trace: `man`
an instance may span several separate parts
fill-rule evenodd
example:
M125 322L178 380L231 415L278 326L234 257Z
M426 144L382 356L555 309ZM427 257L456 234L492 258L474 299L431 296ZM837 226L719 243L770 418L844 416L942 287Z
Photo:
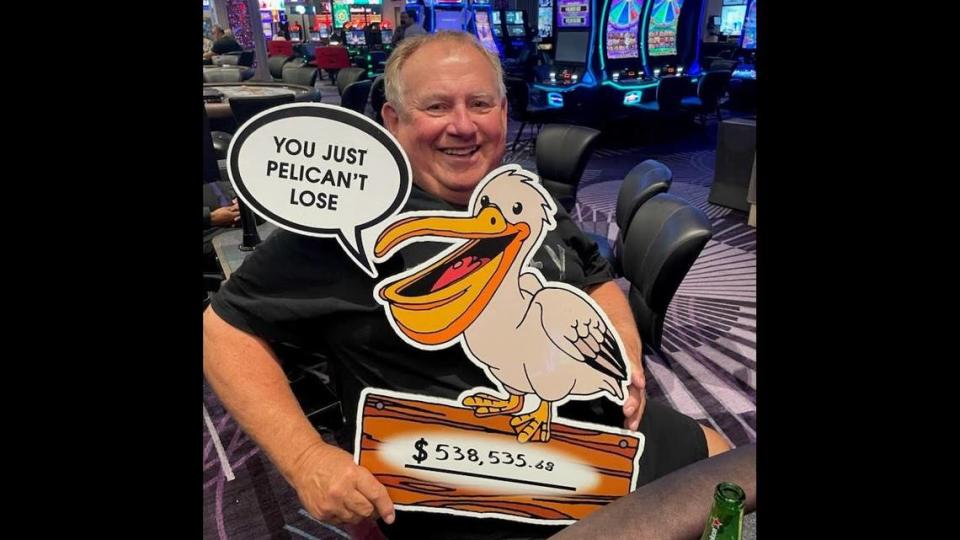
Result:
M404 11L400 13L400 23L393 36L392 44L395 45L399 44L403 39L419 35L426 34L425 30L420 24L415 21L415 17L412 12Z
M238 203L230 183L222 181L215 181L203 184L203 244L204 272L219 272L220 268L212 243L213 238L229 229L240 225L240 215Z
M204 59L211 58L214 56L221 55L231 52L242 51L242 46L237 42L233 36L229 34L219 25L214 25L211 33L214 40L211 50L204 53Z
M348 442L345 450L326 444L304 416L266 339L328 351L348 427L344 439L352 442L358 395L368 386L455 399L464 389L491 384L482 371L465 357L460 346L430 352L413 349L394 333L372 293L375 282L351 262L334 240L312 238L279 231L264 242L214 297L204 323L204 369L208 381L236 420L260 446L296 490L306 510L326 522L355 522L368 517L382 517L389 537L489 538L505 534L544 538L558 529L503 521L407 512L397 517L385 488L365 469L354 464ZM507 104L499 60L468 34L447 32L407 38L391 55L386 68L384 123L406 152L412 168L414 186L405 210L463 209L481 178L500 164L506 146ZM557 225L543 243L561 251L565 261L562 270L544 248L533 257L545 277L583 288L602 306L624 341L634 372L621 416L623 424L648 436L640 467L642 484L682 466L729 448L719 435L662 406L645 402L638 332L627 303L598 249L561 210L556 217ZM407 246L379 267L380 275L391 275L431 258L448 244L422 243Z

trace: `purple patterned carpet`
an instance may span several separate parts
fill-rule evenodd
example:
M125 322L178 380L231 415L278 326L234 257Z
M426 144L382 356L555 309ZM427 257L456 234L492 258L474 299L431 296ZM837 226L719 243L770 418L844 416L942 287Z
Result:
M636 164L652 157L671 167L674 177L671 192L703 210L714 225L714 235L678 290L667 314L662 355L645 351L650 399L659 400L721 432L734 446L756 442L756 230L746 224L746 213L712 205L707 201L714 168L717 124L714 118L704 130L696 126L672 135L667 142L652 144L603 136L583 176L574 217L586 231L612 241L617 235L614 213L616 196L623 176ZM303 511L294 491L236 424L205 383L203 419L204 477L204 539L288 539L379 538L378 532L369 529L344 531L314 520ZM528 146L507 154L505 162L519 163L535 171L533 157ZM335 89L321 82L325 103L338 103ZM511 120L509 142L520 126Z

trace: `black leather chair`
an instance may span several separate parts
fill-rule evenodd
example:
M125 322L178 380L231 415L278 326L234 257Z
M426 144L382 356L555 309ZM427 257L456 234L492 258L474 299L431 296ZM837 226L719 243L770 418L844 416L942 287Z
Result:
M732 72L736 68L739 63L737 60L727 59L720 60L716 60L710 64L710 71L728 71Z
M282 78L283 82L305 86L312 88L314 87L318 76L318 68L311 66L302 66L287 64L282 68Z
M526 126L530 125L538 133L543 124L549 123L558 117L556 110L545 106L535 106L530 104L528 83L522 79L508 76L504 78L508 102L508 113L510 118L522 123L510 151L515 151Z
M648 102L643 102L637 105L639 109L662 114L675 114L681 112L681 103L687 92L690 86L690 78L683 76L669 76L661 78L657 87L656 100Z
M628 298L643 344L659 351L661 346L665 316L669 305L680 284L712 235L712 227L703 213L683 200L664 192L653 197L638 209L629 226L624 242L622 263L625 277L630 283Z
M237 63L243 66L252 67L255 56L255 50L245 50L240 52Z
M731 78L731 71L711 71L701 76L697 88L697 95L682 98L681 107L692 111L700 117L702 125L706 125L705 115L713 113L717 114L718 122L723 120L720 108L720 101Z
M231 51L218 56L218 63L221 65L239 65L240 56L242 51Z
M216 157L219 160L226 159L230 143L232 139L232 134L222 131L211 131L211 137Z
M347 67L339 70L336 77L336 85L339 95L342 96L347 86L357 81L367 79L367 73L366 69L358 67Z
M385 82L384 75L378 75L373 81L370 92L369 101L374 113L374 117L379 124L384 125L383 117L381 112L383 104L386 102L385 93Z
M365 110L373 81L367 80L361 80L348 85L344 90L341 96L341 107L347 108L361 114L365 114Z
M240 69L232 68L209 68L203 70L203 83L226 83L241 82L243 73Z
M268 68L272 78L276 81L282 80L283 76L283 67L288 64L293 57L281 56L272 56L268 58Z
M583 126L560 124L548 124L539 133L536 144L536 164L538 174L544 186L569 213L573 210L581 177L592 154L596 139L600 135L600 131Z
M279 94L277 95L253 96L237 96L230 99L229 103L238 128L257 114L268 109L281 105L294 102L294 94Z
M656 160L648 159L633 167L626 175L618 193L615 217L617 225L619 229L613 251L612 263L619 274L623 273L621 260L623 251L623 241L634 215L643 204L659 193L664 193L668 191L672 181L672 171L664 164Z

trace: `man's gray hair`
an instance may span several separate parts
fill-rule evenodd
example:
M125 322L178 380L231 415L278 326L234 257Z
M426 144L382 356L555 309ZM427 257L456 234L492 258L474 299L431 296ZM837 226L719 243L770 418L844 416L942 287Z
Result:
M477 38L471 34L459 31L442 31L437 33L421 34L404 39L390 55L385 68L385 92L386 100L392 104L399 114L405 114L406 108L404 101L403 86L400 72L407 60L418 50L425 45L435 42L445 42L451 49L457 45L473 47L483 55L490 64L497 82L499 94L496 99L503 99L506 95L506 90L503 78L503 71L499 57L483 47Z

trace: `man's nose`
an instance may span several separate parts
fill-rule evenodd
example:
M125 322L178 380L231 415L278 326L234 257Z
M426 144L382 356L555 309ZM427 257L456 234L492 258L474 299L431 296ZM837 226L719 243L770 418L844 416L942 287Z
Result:
M457 106L451 112L451 117L448 126L448 132L453 135L464 137L473 136L477 131L477 126L469 110L466 106Z

